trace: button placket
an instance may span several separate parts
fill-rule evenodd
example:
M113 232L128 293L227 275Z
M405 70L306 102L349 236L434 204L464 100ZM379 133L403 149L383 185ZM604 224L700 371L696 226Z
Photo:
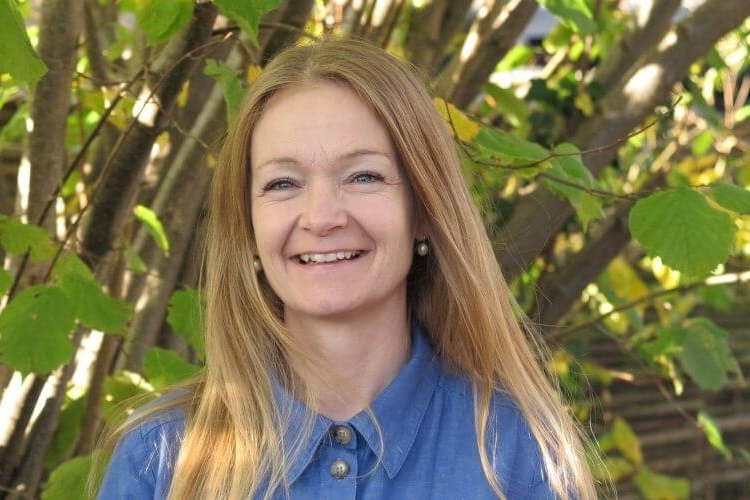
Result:
M331 476L337 479L343 479L349 474L350 468L349 464L345 460L338 459L331 464L330 470Z
M333 500L356 498L358 472L357 443L357 435L352 427L344 423L332 423L329 428L327 444L324 448L320 457L321 473L326 477L321 479L331 487L326 498Z
M346 445L350 443L352 439L352 430L348 426L344 425L335 425L332 430L334 441L342 445Z

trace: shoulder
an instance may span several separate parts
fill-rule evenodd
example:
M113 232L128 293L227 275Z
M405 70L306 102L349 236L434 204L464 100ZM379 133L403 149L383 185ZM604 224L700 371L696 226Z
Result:
M165 498L171 483L172 475L179 451L185 427L186 409L179 405L156 409L165 404L169 404L170 396L159 399L136 411L134 416L135 424L127 430L117 444L100 487L99 498Z
M535 491L539 498L552 498L548 488L539 444L530 427L528 421L515 399L501 390L495 390L489 407L484 444L488 457L500 479L507 498L532 498L527 496L529 491ZM465 377L443 373L438 384L439 391L444 392L446 400L452 406L457 405L470 410L472 421L475 415L474 400L474 388L470 381Z

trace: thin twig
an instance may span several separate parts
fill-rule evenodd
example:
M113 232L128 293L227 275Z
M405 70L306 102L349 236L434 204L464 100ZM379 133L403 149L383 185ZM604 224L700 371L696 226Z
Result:
M569 336L573 334L591 327L601 322L605 319L612 315L632 308L644 303L649 302L656 298L692 290L704 286L715 286L723 284L740 283L750 282L750 271L735 273L729 273L718 276L713 276L704 280L677 286L673 288L654 291L654 292L618 306L596 317L584 322L559 331L558 333L552 335L550 337L558 340Z

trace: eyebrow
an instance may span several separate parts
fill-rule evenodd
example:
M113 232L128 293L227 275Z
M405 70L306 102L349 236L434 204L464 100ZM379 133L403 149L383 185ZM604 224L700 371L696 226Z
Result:
M394 160L389 153L377 150L365 148L358 148L336 158L336 162L356 159L365 156L380 156L392 161ZM275 157L265 161L257 166L256 169L260 169L272 164L279 165L296 165L300 163L299 160L293 157L285 156L280 157Z

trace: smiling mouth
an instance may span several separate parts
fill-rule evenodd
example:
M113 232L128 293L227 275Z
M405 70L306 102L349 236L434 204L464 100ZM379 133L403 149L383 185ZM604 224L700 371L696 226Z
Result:
M312 264L328 263L347 260L352 260L358 258L362 253L361 249L356 251L344 251L325 253L311 253L301 254L296 257L301 264L307 264L314 263Z

